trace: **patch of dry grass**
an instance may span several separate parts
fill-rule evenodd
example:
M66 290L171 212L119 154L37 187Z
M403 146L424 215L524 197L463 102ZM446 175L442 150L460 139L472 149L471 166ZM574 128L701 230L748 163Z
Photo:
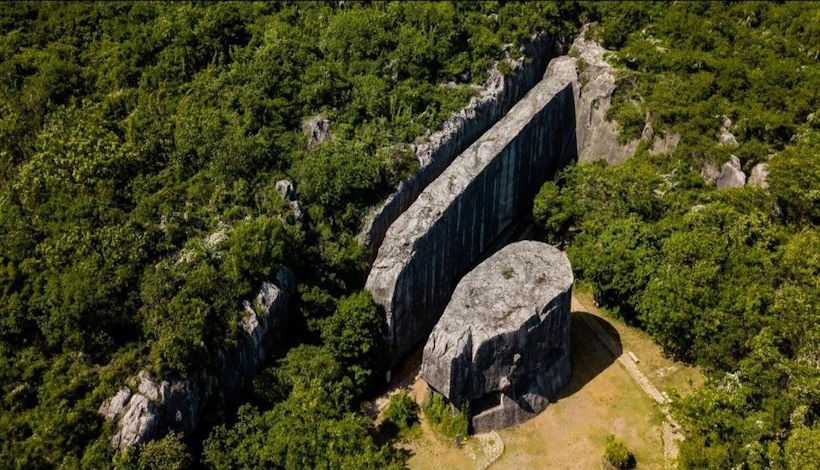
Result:
M645 394L579 316L594 314L612 336L618 336L624 353L633 352L640 361L637 365L661 391L668 391L674 388L684 395L702 384L703 376L696 368L688 367L664 357L659 347L645 334L610 317L595 307L588 292L579 291L573 300L572 345L571 354L573 377L559 398L535 418L521 425L498 431L506 448L500 459L492 465L490 469L599 469L607 436L613 434L624 441L635 456L639 469L666 469L662 437L662 414L653 401ZM418 435L401 445L411 454L409 466L414 469L474 469L483 457L482 445L477 438L471 437L462 448L455 448L453 441L436 433L423 418ZM416 400L422 402L427 385L418 377L411 387Z

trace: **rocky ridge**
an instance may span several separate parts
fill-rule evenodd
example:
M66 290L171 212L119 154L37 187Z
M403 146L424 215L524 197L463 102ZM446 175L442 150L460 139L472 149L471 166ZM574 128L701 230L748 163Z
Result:
M276 335L277 329L285 319L289 300L295 288L295 280L292 272L284 266L277 274L276 284L268 282L263 283L253 304L248 301L243 302L244 314L241 323L241 336L234 350L217 354L217 375L202 368L185 378L169 378L156 382L145 369L133 377L113 396L103 402L98 413L107 419L116 422L116 430L111 440L113 447L120 449L141 445L155 437L159 433L168 429L187 434L196 429L208 400L217 392L217 384L223 390L234 390L239 387L244 379L251 377L262 363Z
M390 225L412 204L423 190L450 165L455 158L509 111L541 78L553 52L551 40L546 33L539 33L521 48L522 57L515 59L504 59L512 72L503 75L497 63L490 71L488 77L465 108L455 113L442 125L441 129L429 135L424 142L412 147L419 165L419 170L409 178L399 184L395 191L379 206L373 209L366 219L357 238L364 247L369 259L374 259Z

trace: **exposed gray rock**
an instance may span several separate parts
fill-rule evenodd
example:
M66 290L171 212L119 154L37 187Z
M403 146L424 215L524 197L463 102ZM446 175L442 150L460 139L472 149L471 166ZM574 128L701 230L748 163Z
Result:
M374 259L389 227L416 199L426 187L446 169L454 159L511 109L542 77L553 51L552 42L546 33L540 33L520 49L523 56L516 60L505 59L513 73L503 75L495 64L477 93L465 108L455 113L443 124L441 129L433 133L423 142L414 146L414 152L419 163L419 170L408 179L399 184L394 193L369 213L357 238L364 248L369 260Z
M98 410L99 414L110 420L120 416L125 411L126 407L132 395L131 389L127 387L122 387L114 396L104 401Z
M477 433L521 423L543 410L570 378L570 303L573 274L566 255L554 247L539 242L525 241L507 246L480 264L459 282L449 303L425 344L420 377L459 408L465 399L469 400L473 428Z
M737 140L733 134L730 131L732 125L732 121L725 115L716 116L720 122L720 129L718 135L718 140L721 145L734 147L739 145Z
M748 183L750 186L759 187L764 189L768 189L768 178L769 172L768 167L768 163L762 162L764 163L759 163L752 168Z
M572 83L576 78L574 62L566 57L552 61L543 80L510 110L508 114L461 154L453 162L390 227L365 284L376 302L386 310L387 338L395 361L426 338L445 306L458 279L481 259L485 251L517 217L530 210L533 199L542 184L559 169L576 158L575 123Z
M277 275L276 284L264 282L253 304L244 301L245 314L241 322L243 332L234 350L218 353L218 373L200 369L185 379L171 378L158 382L152 379L147 371L143 370L130 380L137 393L132 393L132 388L125 386L100 406L99 413L107 419L117 421L117 429L112 438L112 444L115 448L122 449L148 442L159 432L166 429L187 433L196 429L207 401L214 393L218 375L224 390L231 391L241 385L242 380L252 377L262 363L276 335L271 333L282 323L287 312L289 298L295 289L295 280L291 271L283 266Z
M112 438L112 445L116 448L124 448L142 444L151 439L155 434L157 430L160 413L157 407L147 398L143 395L135 393L132 397L124 414L119 421L119 428Z
M741 163L738 157L734 155L731 155L730 161L726 162L722 167L719 175L716 180L716 185L718 189L724 189L742 187L746 184L746 176L741 169Z
M633 155L637 146L637 139L624 145L618 142L618 132L616 123L607 120L606 115L611 105L612 96L616 88L616 75L614 70L604 57L609 52L596 42L585 39L583 32L573 43L571 50L573 55L577 55L582 71L574 85L576 96L576 132L578 147L578 161L583 162L605 160L610 163L622 162Z
M287 203L297 220L301 220L302 216L302 210L292 181L285 179L276 182L275 187L277 191Z
M331 121L320 114L307 119L301 123L301 131L307 136L307 144L308 148L323 142L331 137L330 128Z
M292 201L296 199L296 195L294 186L291 180L286 179L276 181L275 188L282 198L288 201Z
M719 175L720 177L720 172L716 166L711 162L706 162L701 170L701 175L706 182L710 184L715 184Z

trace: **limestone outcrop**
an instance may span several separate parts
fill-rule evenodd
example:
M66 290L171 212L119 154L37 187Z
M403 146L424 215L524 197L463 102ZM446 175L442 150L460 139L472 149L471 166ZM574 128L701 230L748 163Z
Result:
M717 137L719 143L724 146L735 147L739 145L736 137L732 134L730 130L732 126L732 121L727 115L721 115L716 117L720 123L720 128Z
M168 429L188 434L197 427L208 399L215 395L218 381L220 389L228 391L237 389L243 381L256 373L276 336L275 332L286 316L289 299L295 288L295 280L292 272L284 267L278 272L276 284L264 282L253 304L244 301L245 313L241 322L242 332L237 345L232 351L219 353L217 359L217 373L201 369L185 378L169 378L158 382L152 379L147 371L141 371L116 393L100 405L99 413L107 419L117 421L117 428L112 438L113 447L120 449L142 444L152 439L158 432Z
M459 282L450 301L424 347L420 377L459 408L469 399L472 425L476 432L484 432L523 422L543 410L570 378L570 303L573 275L567 256L556 248L540 242L524 241L507 246L480 264Z
M746 182L746 176L741 169L741 163L738 157L734 155L731 155L730 160L723 165L715 183L718 189L725 189L743 187Z
M490 72L480 91L465 108L451 116L443 125L441 129L428 136L425 142L414 146L414 152L419 164L419 170L408 179L399 184L395 192L369 214L357 238L364 247L370 260L374 259L389 227L416 199L422 191L448 167L455 158L501 118L540 80L553 53L551 40L544 32L537 35L527 44L521 48L522 56L517 60L505 59L511 70L509 74L502 74L497 65Z
M643 140L650 144L649 152L653 154L673 152L681 139L679 134L661 134L655 132L648 115L641 137L625 143L619 142L617 123L606 118L612 103L612 97L616 89L616 72L606 57L611 53L598 43L586 38L589 24L574 41L569 53L578 62L579 74L578 79L574 84L576 104L576 135L578 146L578 162L587 162L604 160L611 164L622 162L634 155L639 140Z
M752 169L748 181L749 186L759 187L763 189L768 189L768 175L769 177L768 163L764 162L756 164Z
M330 128L331 121L319 113L318 114L307 119L302 122L301 127L302 132L307 138L307 147L309 148L323 142L331 137Z
M276 191L280 194L283 199L288 205L297 221L301 220L302 216L302 210L300 202L298 200L295 188L292 181L287 179L276 181L275 186Z
M415 201L390 227L367 280L366 287L386 312L387 338L394 362L425 339L439 318L459 278L477 264L493 241L522 214L529 211L534 197L541 185L559 169L576 158L575 121L572 83L576 78L575 64L570 58L552 60L543 79L497 123L455 159L451 165L423 191Z
M611 105L612 96L616 88L616 75L614 69L605 59L606 50L597 42L586 40L583 32L573 43L570 52L581 63L579 78L574 85L576 96L576 136L578 144L578 161L587 162L603 159L610 163L622 162L634 154L638 140L623 144L618 141L617 123L607 120L606 115Z

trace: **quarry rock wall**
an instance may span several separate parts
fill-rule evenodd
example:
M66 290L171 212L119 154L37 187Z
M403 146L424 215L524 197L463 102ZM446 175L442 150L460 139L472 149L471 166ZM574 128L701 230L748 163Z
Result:
M141 371L114 395L102 403L98 413L107 419L116 422L116 430L111 440L113 448L122 449L146 443L162 432L168 429L188 435L197 428L209 399L221 391L234 391L256 373L277 335L278 329L285 320L289 302L296 285L293 273L284 266L277 274L276 283L264 282L254 302L244 301L244 315L240 324L242 331L236 347L229 351L219 351L213 371L201 369L184 378L167 378L161 381L154 381L146 370Z
M479 262L492 242L516 219L530 210L535 195L543 183L564 166L577 158L575 105L573 83L578 79L574 61L567 57L552 60L543 79L498 122L456 158L391 225L379 250L366 284L376 303L385 308L387 328L386 336L394 362L426 339L445 307L459 279Z
M500 72L497 66L492 69L479 94L471 100L466 107L449 118L438 131L430 135L425 142L415 146L414 150L420 169L408 179L399 184L395 192L369 214L358 237L370 261L374 259L389 227L416 199L426 186L443 172L457 156L509 111L541 78L549 60L553 54L552 42L546 33L540 33L520 49L523 56L516 60L507 60L512 72L505 75Z

